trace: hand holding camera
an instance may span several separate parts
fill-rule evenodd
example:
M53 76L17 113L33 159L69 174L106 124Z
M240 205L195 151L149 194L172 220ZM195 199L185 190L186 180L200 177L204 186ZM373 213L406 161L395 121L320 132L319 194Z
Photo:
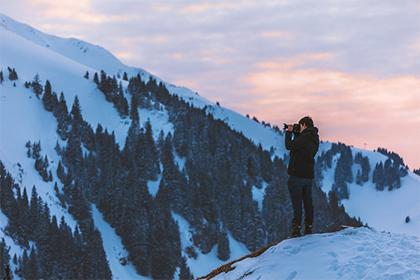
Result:
M300 125L298 124L292 124L294 125L284 123L284 125L283 129L293 133L298 134L300 133Z

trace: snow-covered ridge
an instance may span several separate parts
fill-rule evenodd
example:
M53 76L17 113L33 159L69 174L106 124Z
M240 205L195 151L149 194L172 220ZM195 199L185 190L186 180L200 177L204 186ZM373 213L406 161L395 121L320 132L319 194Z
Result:
M0 28L14 33L40 46L45 47L68 58L93 69L103 69L111 73L121 73L125 71L131 74L140 72L144 72L144 70L127 66L122 63L111 53L102 47L97 45L92 44L85 41L74 38L63 38L56 36L47 34L36 29L26 24L17 21L5 15L0 13Z
M348 228L335 233L316 234L285 240L267 250L257 257L244 259L232 265L234 269L226 273L222 272L212 279L245 279L249 280L254 279L420 279L420 238L413 236L384 232L380 232L364 227L360 228Z

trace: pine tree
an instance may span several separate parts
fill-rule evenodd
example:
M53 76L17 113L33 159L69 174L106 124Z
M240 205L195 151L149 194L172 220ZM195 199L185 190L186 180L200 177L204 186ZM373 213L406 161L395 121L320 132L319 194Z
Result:
M226 232L221 232L218 236L217 244L218 246L217 255L220 260L225 261L229 259L230 255L229 242Z
M128 115L128 103L124 95L123 90L121 82L118 87L118 94L116 98L116 102L115 105L120 115L123 116L123 117Z
M140 118L139 119L138 108L138 99L137 95L133 95L131 100L130 111L130 117L133 123L134 122L135 122L139 124Z
M124 72L123 76L123 80L128 81L128 77L126 72Z
M56 105L54 101L55 101L52 93L51 86L50 82L47 79L44 88L44 94L42 97L43 104L45 109L50 112L53 111L53 110Z
M34 77L34 78L31 84L32 88L33 91L38 98L42 94L42 90L43 90L41 85L40 82L39 76L37 73Z
M98 86L99 84L99 80L97 72L95 72L93 80L95 84L96 83Z
M5 241L3 237L0 241L0 279L11 279L10 264L10 257L9 252L10 248L7 247Z
M87 70L84 76L85 79L89 79L89 73Z
M385 186L385 178L384 167L382 162L381 162L377 164L373 172L372 182L376 184L375 185L377 190L383 191Z
M0 84L2 84L4 80L3 72L1 70L0 72Z
M179 279L182 280L190 280L194 279L194 278L187 264L185 257L182 257L180 265Z
M18 76L16 71L14 67L13 69L9 67L8 66L9 75L8 77L10 81L13 81L18 79Z
M81 125L82 123L82 118L80 105L79 100L77 94L75 97L71 111L71 114L72 120L76 122L76 124Z
M30 141L27 141L25 145L25 146L27 149L27 157L30 158L32 157L32 151L31 153L32 146Z
M36 159L40 158L41 146L40 141L36 143L33 143L32 150L32 158Z
M70 124L68 111L66 101L63 92L62 93L61 91L59 100L55 110L54 111L54 115L56 116L57 122L57 132L60 136L63 141L67 138L69 124Z
M180 247L179 230L178 226L173 219L170 212L168 190L162 186L159 190L156 196L156 202L152 216L152 231L150 243L151 247L151 251L150 255L151 259L151 276L155 279L171 279L179 262L181 257L180 252Z

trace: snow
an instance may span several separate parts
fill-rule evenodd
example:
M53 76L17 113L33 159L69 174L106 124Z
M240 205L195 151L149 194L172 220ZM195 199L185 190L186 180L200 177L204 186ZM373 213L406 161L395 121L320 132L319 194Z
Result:
M358 217L367 222L369 226L373 227L377 229L390 231L400 233L406 233L420 237L420 182L419 177L414 174L410 173L407 176L402 178L402 187L391 191L386 190L382 191L377 191L374 184L370 181L361 186L355 183L349 184L350 200L341 200L346 210L351 216ZM410 223L405 223L405 217L410 215Z
M233 279L319 279L420 279L420 238L404 234L380 232L366 228L348 228L339 232L333 233L316 234L285 240L270 248L258 257L245 259L233 265L235 269L227 273L222 273L213 278L226 280Z
M16 267L16 266L13 262L13 256L16 254L17 257L22 256L24 249L14 242L12 238L5 234L4 231L8 223L8 218L3 214L1 210L0 211L0 240L4 238L6 245L9 249L10 262L10 266L11 270L14 275L13 279L20 279L16 274L15 276L14 271Z
M120 62L115 56L105 49L99 46L91 44L87 42L73 38L63 38L56 36L50 35L35 29L28 25L18 22L7 16L0 13L0 29L4 29L20 35L20 36L33 43L41 47L47 48L52 51L61 55L65 56L71 60L75 61L89 68L101 70L102 69L110 74L114 74L126 72L129 74L136 74L141 71L144 75L148 75L144 70L127 66Z
M385 230L400 233L405 233L418 236L420 237L420 177L411 172L406 176L401 179L401 188L390 191L387 190L381 191L376 190L375 185L371 180L374 168L377 163L386 161L387 157L380 153L352 147L352 153L353 157L359 152L364 156L368 157L371 169L369 175L370 181L363 183L360 187L353 179L353 183L348 183L349 199L345 199L341 200L341 204L345 207L346 212L353 217L360 217L363 223L367 223L378 230ZM335 167L340 156L340 153L333 155L332 168L323 169L323 179L321 183L321 188L326 194L330 191L334 182ZM359 164L353 164L352 169L354 179L360 166ZM410 216L410 223L405 223L406 216Z
M165 136L170 132L173 136L174 130L173 124L169 121L169 117L168 112L164 106L162 106L162 110L139 108L138 110L141 126L141 127L145 128L145 123L149 120L151 124L154 138L156 142L159 136L161 130L163 132Z
M12 238L5 234L4 231L8 223L8 219L0 210L0 239L4 238L7 245L10 249L9 254L12 259L14 254L18 255L16 256L21 256L23 252L23 250L19 245L14 242Z
M179 156L174 150L174 158L175 162L178 167L178 169L182 172L183 168L184 169L186 161L186 158L184 157Z
M196 277L206 274L213 269L223 264L224 262L217 258L217 245L213 247L211 251L206 254L201 253L200 250L193 245L191 232L192 230L187 220L186 220L180 215L172 212L172 216L179 226L181 236L180 237L181 241L182 253L187 259L187 264L195 278ZM230 233L228 233L229 246L230 250L230 258L226 262L231 261L249 253L245 245L239 242L232 237ZM197 254L197 258L188 258L188 256L185 252L185 248L190 247L188 246L193 246Z
M253 200L257 202L258 204L259 210L262 211L262 205L265 194L265 190L268 184L264 181L260 187L258 187L254 185L252 188L252 194Z
M51 82L53 91L59 93L63 91L70 112L76 94L80 102L83 118L95 128L99 123L110 131L115 131L117 141L120 145L124 143L125 138L129 125L120 118L116 110L111 103L106 101L104 96L96 87L93 81L84 79L83 76L88 69L91 74L96 71L69 59L57 53L51 51L47 48L41 47L15 34L0 28L0 37L2 42L0 45L0 64L5 75L8 73L6 66L14 67L18 73L19 79L17 83L21 84L25 81L32 81L34 76L38 73L40 77L42 86L47 78ZM28 115L22 115L13 121L17 121ZM28 90L26 90L26 95L35 96ZM42 104L38 110L43 110Z
M93 203L92 206L92 210L95 227L100 231L106 256L114 279L123 279L121 280L130 279L150 279L149 277L145 277L138 274L137 273L133 265L130 263L124 266L118 261L122 257L127 257L128 253L122 244L121 238L117 235L115 231L104 219L101 213Z
M1 85L0 100L0 159L11 174L20 185L25 188L30 198L32 188L35 184L38 193L41 197L43 202L47 202L52 214L56 216L59 221L63 215L66 222L74 230L76 222L67 211L60 206L57 198L54 193L53 182L44 182L39 174L34 168L34 159L27 157L25 143L29 140L33 142L41 141L41 156L47 155L50 162L49 168L52 172L55 181L58 181L55 174L59 158L54 149L56 142L58 138L55 132L56 124L54 117L42 108L41 102L35 96L22 86L13 87L10 83L5 82Z
M151 194L154 198L159 190L160 182L162 177L161 173L155 181L149 180L147 184L148 190L150 194Z
M322 171L323 178L321 186L321 188L327 195L331 189L334 183L335 167L336 169L337 162L340 157L340 154L335 154L332 158L332 166L329 170L327 167L327 169Z

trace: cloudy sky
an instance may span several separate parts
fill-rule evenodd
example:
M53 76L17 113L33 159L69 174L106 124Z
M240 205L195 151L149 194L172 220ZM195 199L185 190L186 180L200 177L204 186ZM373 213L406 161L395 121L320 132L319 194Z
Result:
M420 1L327 1L199 1L69 0L56 1L40 0L0 0L1 12L46 32L65 37L76 37L105 47L127 64L141 67L172 83L189 87L204 96L240 112L280 125L284 122L293 122L305 115L312 115L323 139L343 142L356 146L370 148L385 147L402 155L411 168L420 168Z

